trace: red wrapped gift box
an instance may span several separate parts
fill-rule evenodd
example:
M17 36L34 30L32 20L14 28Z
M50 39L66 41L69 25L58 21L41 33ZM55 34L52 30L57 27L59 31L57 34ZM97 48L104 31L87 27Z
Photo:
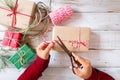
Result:
M22 38L22 34L18 32L12 32L14 31L7 30L5 33L4 40L3 38L2 44L6 46L10 46L14 48L15 48L19 47L21 38Z

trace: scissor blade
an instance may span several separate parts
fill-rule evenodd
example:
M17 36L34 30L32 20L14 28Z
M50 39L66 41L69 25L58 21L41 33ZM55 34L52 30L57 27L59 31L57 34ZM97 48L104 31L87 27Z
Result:
M58 35L57 37L62 45L63 45L65 51L66 50L68 53L69 51L65 45L62 41Z
M66 51L63 45L62 45L57 41L56 41L59 46L67 53L69 52L67 51Z
M57 41L57 43L60 45L61 48L70 56L71 56L71 52L67 48L59 37L59 36L57 36L58 40L60 41L60 43ZM60 43L61 43L61 44Z
M57 41L56 41L59 46L64 50L63 46ZM65 50L65 52L66 52L66 51Z

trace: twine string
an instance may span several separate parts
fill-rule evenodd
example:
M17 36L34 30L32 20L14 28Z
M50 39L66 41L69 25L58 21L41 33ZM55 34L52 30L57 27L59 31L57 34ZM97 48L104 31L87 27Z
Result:
M21 47L21 44L15 39L13 37L14 34L12 33L8 33L8 35L4 37L8 39L8 45L9 47L12 40L16 45L16 43L20 45Z
M12 31L16 31L22 33L23 33L23 37L22 42L29 42L29 40L38 36L44 35L44 33L47 33L47 29L49 28L50 20L48 16L48 15L50 11L48 7L42 2L38 2L36 5L35 12L34 16L31 16L34 17L31 19L33 19L32 23L27 27L29 28L24 29L20 28L7 26L8 29ZM12 12L7 15L8 16L13 16L12 19L13 17L12 21L12 25L15 25L16 23L16 14L19 14L27 16L32 17L30 16L29 15L21 13L16 11L19 5L18 4L18 0L16 0L16 2L15 6L11 7L10 6L9 4L8 7L12 9L8 9L6 8L0 7L0 9L6 10ZM6 6L8 3L9 2L6 2ZM39 28L41 29L38 29Z
M72 46L77 49L78 47L79 49L81 45L85 47L87 47L87 44L89 43L79 40L61 40L64 41L69 42L71 45Z
M19 5L18 4L18 0L16 0L15 6L13 7L9 5L8 5L7 1L6 4L10 9L10 10L6 8L0 7L0 9L6 10L12 12L7 15L8 16L14 16L12 18L12 27L9 26L6 27L9 28L9 29L14 31L18 31L22 33L28 32L25 34L28 34L26 35L32 38L33 37L39 36L44 34L48 28L50 23L50 19L49 19L48 15L50 11L48 7L42 2L38 2L36 6L35 13L35 14L36 15L32 16L22 13L18 12L17 9ZM23 29L19 29L21 28L13 27L14 26L15 26L16 22L17 22L16 19L16 14L19 14L24 15L30 17L32 17L34 19L32 23L27 27L29 28ZM36 30L35 31L36 27L40 27L43 29ZM29 34L29 32L35 32L35 34Z
M18 0L16 0L15 7L13 8L14 7L10 7L12 13L11 13L6 16L12 16L13 14L12 24L11 25L13 28L16 24L16 17L17 11L16 13L18 6Z
M6 0L5 1L6 4L5 5L10 8L8 9L0 6L0 10L1 9L11 12L12 13L9 13L5 16L13 16L12 19L11 27L15 27L17 20L16 18L16 14L24 15L25 16L33 18L32 17L32 16L22 13L17 11L18 5L18 0L16 0L16 2L13 8L12 4L11 6ZM10 9L10 10L9 11L9 9Z
M46 33L49 27L50 21L49 17L48 19L49 10L47 6L43 3L42 2L38 2L36 6L35 13L34 17L35 17L34 21L33 22L29 27L29 28L23 31L24 33L23 41L26 42L28 42L30 38L35 38L37 36L44 35L44 33ZM30 32L36 32L34 34L30 34ZM38 29L38 26L40 28L41 26L42 29ZM37 31L36 29L37 27Z
M17 64L19 61L21 65L25 65L23 64L26 63L26 59L25 61L24 57L30 50L29 48L27 51L21 50L18 52L17 53L19 56L20 58L13 64Z
M8 39L8 46L10 46L10 44L11 40L15 40L13 38L13 34L8 33L8 36L4 37Z

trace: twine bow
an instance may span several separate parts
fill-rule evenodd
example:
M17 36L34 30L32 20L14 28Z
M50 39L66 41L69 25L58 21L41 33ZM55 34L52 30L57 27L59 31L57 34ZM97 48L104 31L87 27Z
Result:
M19 61L21 65L25 65L23 64L26 63L26 59L25 61L24 57L30 50L29 48L27 51L21 50L18 52L17 53L19 56L20 58L13 64L17 64Z
M11 25L13 28L16 24L16 17L17 11L16 13L18 6L18 0L16 0L15 7L10 7L12 13L11 13L6 16L12 16L13 14L12 24Z
M10 46L10 43L12 39L15 43L16 41L17 40L13 39L13 34L8 33L8 36L4 37L8 39L8 46Z
M8 46L10 46L10 42L13 41L14 43L18 43L20 46L20 44L17 40L13 38L13 33L8 33L8 35L4 37L6 38L10 41L8 41Z
M75 48L80 48L80 44L81 45L85 47L87 47L87 42L85 42L78 40L71 40L67 41L72 44L71 45Z

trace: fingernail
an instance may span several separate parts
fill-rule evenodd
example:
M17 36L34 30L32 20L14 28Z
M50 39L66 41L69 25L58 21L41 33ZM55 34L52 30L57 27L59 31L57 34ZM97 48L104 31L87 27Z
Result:
M55 46L53 45L55 45L52 41L49 45Z
M54 45L57 43L54 41L50 42Z
M46 45L50 44L48 42L44 41L44 44Z

